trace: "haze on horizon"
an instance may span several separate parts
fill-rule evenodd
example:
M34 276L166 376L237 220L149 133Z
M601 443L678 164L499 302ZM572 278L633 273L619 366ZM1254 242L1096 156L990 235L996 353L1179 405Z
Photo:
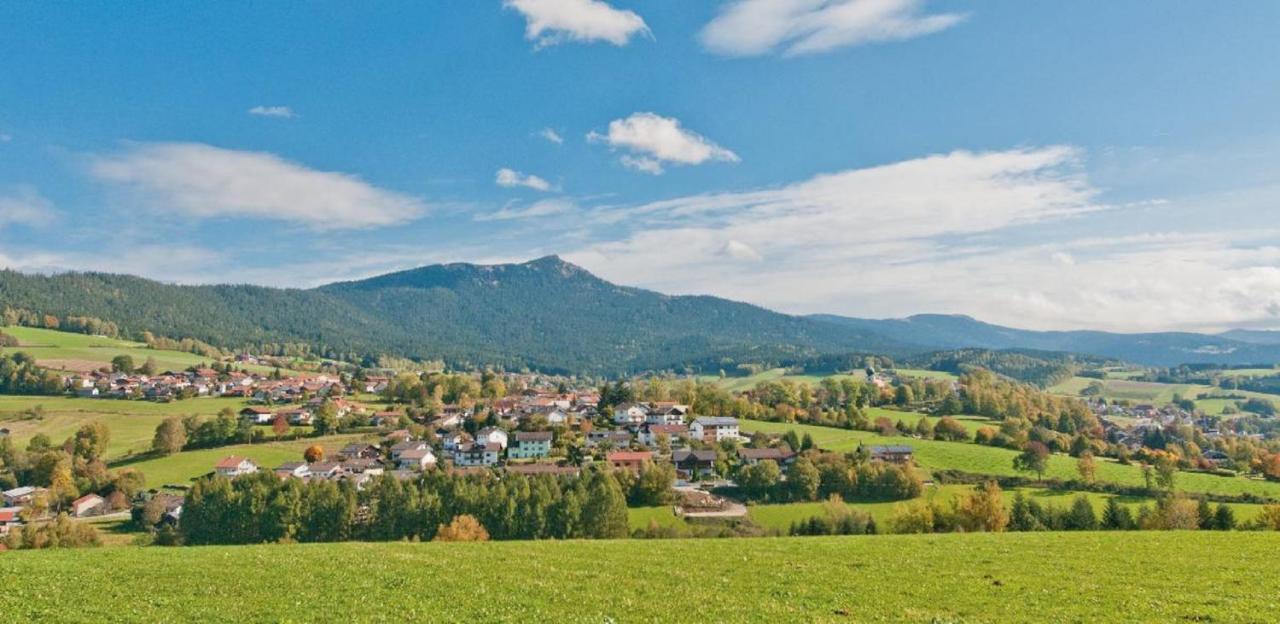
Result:
M1280 41L1274 36L1280 5L1258 3L1223 12L1210 5L965 3L916 0L788 2L733 0L665 6L622 0L495 0L434 6L402 1L299 11L287 6L4 5L0 15L0 266L26 271L87 270L131 273L168 281L308 286L438 262L517 262L555 253L613 282L677 294L711 294L789 312L892 318L927 312L970 315L985 321L1032 329L1195 330L1280 327L1280 184Z

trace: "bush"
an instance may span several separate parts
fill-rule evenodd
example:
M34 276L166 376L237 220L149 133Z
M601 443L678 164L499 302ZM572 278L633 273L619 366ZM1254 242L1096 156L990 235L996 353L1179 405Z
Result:
M447 525L441 524L433 541L448 542L465 542L488 541L490 537L487 531L474 516L464 514L457 516Z

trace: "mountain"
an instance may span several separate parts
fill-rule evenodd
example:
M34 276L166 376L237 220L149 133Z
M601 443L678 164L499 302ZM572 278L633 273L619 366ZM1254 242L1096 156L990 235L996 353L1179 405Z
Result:
M879 335L889 340L911 344L928 345L938 350L975 348L997 350L1011 349L1079 353L1116 359L1144 365L1165 367L1188 363L1208 363L1228 365L1280 362L1280 341L1271 343L1240 340L1233 332L1221 336L1181 332L1142 333L1128 334L1094 331L1037 331L1017 329L990 324L966 316L927 314L900 319L863 319L830 315L813 315L808 318L859 331Z
M1261 345L1280 345L1280 331L1272 330L1258 330L1234 329L1218 334L1220 337L1235 341Z
M385 354L425 359L440 359L456 367L487 365L570 373L617 374L690 367L711 371L743 362L780 362L827 353L869 352L894 354L916 349L879 336L819 321L777 313L755 306L707 296L674 296L614 285L552 255L526 263L488 266L467 264L436 265L305 290L235 285L199 286L172 285L130 276L94 273L71 273L46 276L0 271L0 299L4 305L57 316L90 316L114 322L132 336L144 331L175 338L189 337L225 347L278 348L285 343L310 345L314 350L348 358Z

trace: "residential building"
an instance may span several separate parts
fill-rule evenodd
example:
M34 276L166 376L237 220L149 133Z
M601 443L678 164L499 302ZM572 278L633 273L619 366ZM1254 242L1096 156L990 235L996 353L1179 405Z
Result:
M220 460L215 466L215 471L218 475L230 478L233 478L241 475L254 473L258 471L258 465L252 460L244 457L232 456Z
M719 442L723 440L740 438L738 420L730 417L698 417L693 420L689 427L691 437L710 444Z
M615 451L607 454L606 461L615 469L629 470L633 472L640 472L646 462L651 462L653 459L653 454L648 451Z
M513 442L508 449L508 459L528 459L541 458L549 456L554 435L549 430L539 432L515 432Z

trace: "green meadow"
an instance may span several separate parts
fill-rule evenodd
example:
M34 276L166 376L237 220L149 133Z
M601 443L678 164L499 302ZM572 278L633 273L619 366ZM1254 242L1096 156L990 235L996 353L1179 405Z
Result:
M317 444L325 449L327 456L334 454L346 444L365 437L357 434L306 438L289 441L233 445L214 448L184 451L173 455L119 463L111 465L112 469L128 468L137 470L145 475L148 487L157 487L171 485L189 485L194 479L213 471L215 463L228 456L242 456L253 460L263 469L269 470L286 461L301 461L305 448Z
M593 622L801 622L892 621L917 622L1267 622L1280 608L1280 577L1267 573L1280 546L1280 534L1241 532L971 534L700 540L443 543L359 543L173 548L109 548L71 551L20 551L0 556L0 621L154 622L159 621L244 622L368 621Z
M153 358L159 370L184 370L190 367L211 364L213 359L193 353L148 348L146 344L98 336L29 327L8 326L0 328L3 332L18 339L20 346L7 349L14 352L21 351L32 355L40 365L50 369L80 371L107 366L116 355L130 355L139 367L149 358ZM237 367L259 372L271 372L271 367L237 364Z
M766 381L787 381L815 385L827 378L845 379L846 378L861 382L866 382L865 374L860 371L850 373L828 374L789 374L785 368L773 368L753 375L739 377L729 376L721 378L715 375L703 375L698 377L699 381L714 383L731 392L741 392L749 390ZM956 380L957 376L948 372L906 368L894 370L899 376L939 380Z
M800 435L809 433L820 448L840 452L851 452L861 444L901 444L911 446L917 463L923 468L931 470L952 469L970 473L999 476L1027 475L1013 469L1012 464L1016 451L964 442L948 442L897 436L887 437L871 432L795 424L757 421L742 421L742 430L746 432L758 431L780 434L793 429ZM1183 492L1234 495L1247 493L1280 499L1280 483L1237 477L1227 477L1195 472L1182 472L1177 475L1176 488ZM1111 460L1098 460L1096 477L1099 481L1134 486L1144 485L1141 468L1136 465L1123 465ZM1076 460L1066 455L1051 455L1045 476L1049 478L1070 479L1077 477Z

